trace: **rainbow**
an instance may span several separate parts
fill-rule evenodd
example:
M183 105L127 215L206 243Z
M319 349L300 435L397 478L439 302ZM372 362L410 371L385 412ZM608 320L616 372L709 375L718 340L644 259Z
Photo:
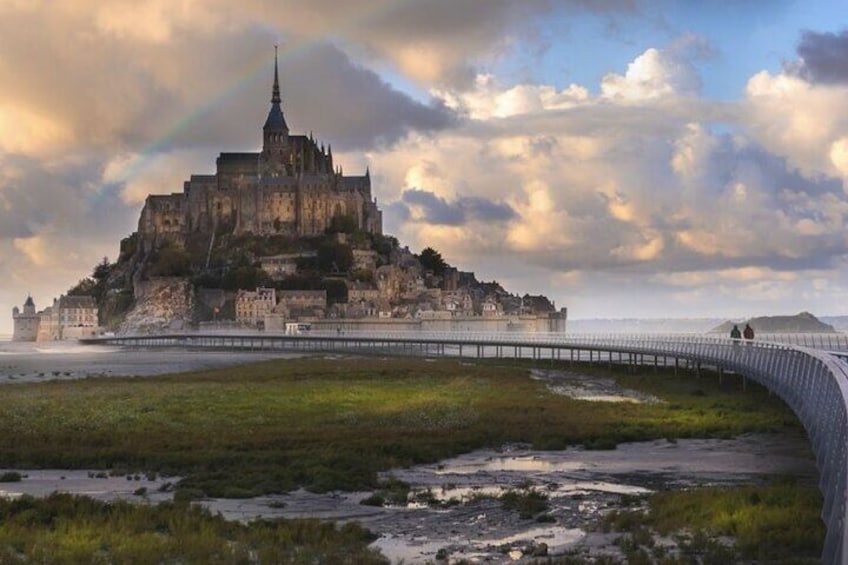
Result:
M183 117L175 122L160 137L143 147L139 153L111 182L123 184L133 177L139 174L160 154L166 152L169 143L180 133L188 129L201 118L258 79L264 80L271 76L268 70L272 63L270 49L267 54L257 58L240 73L234 81L196 107ZM347 18L344 25L337 28L293 43L280 50L280 59L284 61L330 38L344 36L344 32L374 20L406 4L411 4L414 0L387 0L383 2L376 2L370 7L362 10L354 17Z

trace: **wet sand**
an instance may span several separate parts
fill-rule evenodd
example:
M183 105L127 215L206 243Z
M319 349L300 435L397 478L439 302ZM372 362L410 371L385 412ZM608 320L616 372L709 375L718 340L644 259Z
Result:
M262 351L239 351L191 350L178 348L149 350L104 346L86 346L71 342L27 343L11 342L0 342L0 384L19 382L37 382L60 379L74 379L104 376L145 376L212 369L235 366L272 359L299 357L299 354Z
M815 485L818 475L805 437L756 434L729 440L690 440L625 443L614 450L592 451L574 448L556 452L540 452L514 446L501 451L481 450L438 463L385 473L412 485L412 496L429 491L427 498L456 499L461 504L433 508L414 502L404 507L374 508L358 504L368 493L317 495L301 492L275 498L287 505L275 514L279 516L356 520L381 536L374 544L393 562L422 563L433 561L441 548L454 559L479 559L489 563L510 563L529 556L544 543L550 556L575 551L621 556L619 548L612 543L617 534L606 535L587 531L604 512L619 505L623 495L641 495L657 490L680 489L694 486L751 484L770 477L791 475ZM543 524L520 518L516 512L504 510L500 502L490 497L529 486L547 495L554 524ZM217 509L238 518L238 512L215 505Z
M749 484L788 474L815 485L818 475L805 437L754 434L728 440L663 440L625 444L609 451L588 451L576 448L555 452L532 451L518 445L498 450L480 450L434 464L384 473L411 485L410 503L402 506L375 507L360 504L371 492L313 494L300 490L288 494L242 499L210 499L199 502L229 519L247 521L256 518L311 518L359 522L380 537L372 544L394 563L432 563L440 549L454 560L477 560L489 563L509 563L532 560L534 552L556 555L575 551L585 555L620 555L620 550L613 542L618 535L592 532L591 527L603 513L620 505L623 495L643 495L657 490L680 489L693 486ZM57 490L107 500L122 499L140 502L158 502L172 497L161 485L178 481L177 477L109 476L99 471L23 470L25 477L21 482L0 483L0 496L19 496L24 493L41 496ZM548 496L550 523L541 524L505 509L495 497L507 491L532 487ZM415 499L453 500L450 505L428 505Z

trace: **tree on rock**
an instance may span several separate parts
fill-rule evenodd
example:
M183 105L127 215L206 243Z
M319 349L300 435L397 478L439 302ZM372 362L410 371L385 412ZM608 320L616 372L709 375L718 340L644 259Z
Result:
M420 253L419 260L423 269L432 271L437 276L442 276L448 266L448 265L442 257L440 253L431 247L427 247Z

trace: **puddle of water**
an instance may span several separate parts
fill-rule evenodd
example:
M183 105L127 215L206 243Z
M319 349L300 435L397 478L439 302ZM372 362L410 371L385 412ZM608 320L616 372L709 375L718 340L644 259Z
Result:
M640 495L649 494L654 491L646 488L620 483L616 483L597 481L577 481L562 485L547 494L552 497L565 496L573 496L579 494L587 494L593 492L597 492L621 495Z
M516 486L511 484L494 485L447 486L417 489L413 490L410 495L410 501L406 508L419 509L428 507L427 499L443 503L454 500L460 503L467 503L480 498L498 498L507 492L516 490ZM603 493L619 495L639 495L650 494L653 490L628 484L599 481L569 481L555 485L549 485L547 489L539 487L533 488L550 497L563 497L596 493Z
M471 543L484 546L489 545L501 546L521 542L526 542L533 541L546 543L550 549L555 549L560 552L568 546L573 545L585 537L585 533L581 528L570 529L554 526L550 527L533 528L526 530L517 534L499 538L475 540Z
M609 402L626 403L643 404L647 402L644 399L639 397L633 396L606 394L599 392L590 391L586 389L572 386L556 385L550 385L548 389L557 394L569 397L578 400L582 400L594 402Z
M77 355L82 354L101 355L119 352L120 348L110 347L99 347L95 348L83 346L66 345L68 346L36 347L34 348L34 352L39 354L58 355Z
M411 539L405 536L396 536L392 534L384 534L369 545L374 548L379 549L384 556L388 558L391 563L419 563L425 561L432 561L438 551L446 545L445 540Z
M464 503L479 497L487 497L496 498L511 488L506 486L487 486L476 485L465 487L448 487L421 489L413 491L410 496L411 500L416 501L410 503L407 507L414 508L428 507L426 503L418 502L420 499L430 498L439 502L447 502L452 500L456 500Z
M584 469L586 465L580 461L554 461L540 458L536 456L509 456L505 457L495 457L484 460L465 463L443 464L435 473L439 475L458 474L472 474L480 472L527 472L576 471Z
M563 371L535 369L531 371L531 378L546 382L548 390L556 394L580 400L596 402L624 402L641 404L646 403L662 403L661 399L651 395L619 386L614 379L601 377L590 377Z
M397 507L375 507L359 504L372 492L311 494L301 490L282 495L244 500L203 500L202 504L232 520L248 520L256 517L313 518L341 521L357 521L381 537L373 544L394 563L402 560L407 564L432 563L438 551L444 548L453 562L464 558L472 562L509 563L513 559L502 551L521 551L513 555L523 562L530 560L522 551L546 543L551 557L576 548L602 554L612 541L587 531L603 511L615 506L620 496L648 494L650 488L678 488L681 484L750 483L752 478L772 474L806 477L814 483L818 473L804 436L752 434L729 440L700 440L658 441L623 444L613 451L589 451L573 448L557 452L540 452L512 444L500 450L480 450L434 464L390 471L386 474L411 484L414 494L425 493L416 505ZM20 471L28 476L18 483L0 483L0 494L13 497L25 493L43 497L55 490L91 495L104 501L119 498L140 502L155 502L172 497L170 492L157 492L162 481L176 482L177 478L131 481L123 477L92 478L87 470ZM548 495L548 515L557 522L543 526L533 520L523 520L492 497L529 485ZM462 503L430 507L423 503L430 496L443 502L455 498ZM132 495L139 487L147 487L146 497Z
M139 480L134 480L135 475L96 477L103 471L87 470L19 470L22 476L20 481L0 484L0 496L7 498L17 498L25 494L41 497L47 496L55 491L91 497L100 500L108 501L118 499L156 502L172 499L171 491L159 491L165 483L175 484L179 479L174 477L157 477L149 481L144 475L139 475ZM136 496L136 492L144 492Z

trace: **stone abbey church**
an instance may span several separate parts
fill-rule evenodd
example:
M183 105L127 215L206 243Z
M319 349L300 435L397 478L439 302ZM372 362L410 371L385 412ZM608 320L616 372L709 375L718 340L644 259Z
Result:
M310 136L290 134L282 109L276 56L270 112L263 127L263 151L256 153L221 153L217 160L217 172L213 175L192 175L181 193L148 196L139 220L139 234L148 245L167 239L183 243L192 234L232 233L237 234L309 236L323 234L334 217L351 217L362 232L382 233L382 214L371 194L370 175L367 170L363 176L345 176L340 168L334 167L332 149L319 144Z

